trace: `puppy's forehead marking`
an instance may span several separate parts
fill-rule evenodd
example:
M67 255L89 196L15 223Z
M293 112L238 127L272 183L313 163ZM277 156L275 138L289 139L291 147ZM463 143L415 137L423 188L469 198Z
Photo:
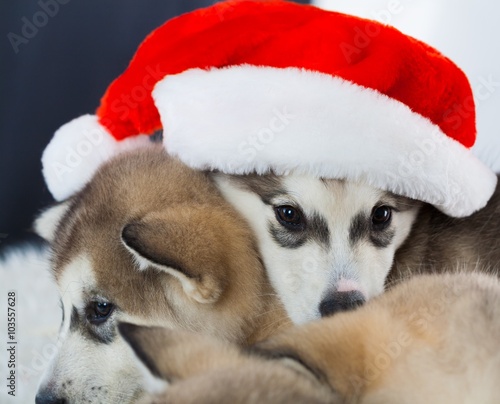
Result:
M369 236L370 232L369 220L370 218L364 213L358 213L352 219L349 231L349 240L352 246L362 239Z
M315 239L321 243L326 246L330 244L330 233L327 221L320 213L316 212L308 219L310 229L312 230L312 235Z
M289 198L292 202L296 201L307 213L310 216L319 211L327 219L331 232L333 227L337 228L343 225L349 225L353 216L358 213L362 212L369 214L374 206L386 192L365 185L337 179L326 179L322 178L316 181L312 181L310 177L305 176L292 175L282 179L287 193L282 196L283 199Z
M63 309L63 323L62 332L69 332L71 321L74 315L73 308L83 309L85 305L85 291L94 288L95 280L90 260L86 255L80 255L74 259L59 272L59 277L57 280L59 287Z
M96 281L94 275L90 258L85 254L81 254L73 259L60 272L57 280L60 290L62 299L64 300L69 297L75 306L79 307L83 307L84 302L83 299L85 290L90 290L95 288Z
M108 344L114 341L116 335L116 331L109 320L106 324L98 326L94 326L87 321L87 306L92 305L94 301L106 301L96 287L96 281L90 259L87 255L83 254L74 259L71 263L64 268L59 282L62 297L64 304L65 315L70 319L65 326L65 331L81 334L84 338L95 343Z

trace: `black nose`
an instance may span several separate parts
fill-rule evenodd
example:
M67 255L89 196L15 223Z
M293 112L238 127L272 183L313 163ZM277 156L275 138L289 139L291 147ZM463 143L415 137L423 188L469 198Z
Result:
M349 291L347 292L335 292L329 295L320 303L319 310L322 317L330 316L338 312L351 310L361 305L366 301L362 293L358 291Z
M35 404L67 404L67 400L63 398L58 397L48 390L42 390L37 393L35 400Z

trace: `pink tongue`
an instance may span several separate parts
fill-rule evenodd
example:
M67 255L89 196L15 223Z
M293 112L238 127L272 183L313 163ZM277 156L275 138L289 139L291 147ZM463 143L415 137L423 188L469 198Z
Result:
M337 291L339 292L360 291L360 285L356 282L352 280L341 278L337 284Z

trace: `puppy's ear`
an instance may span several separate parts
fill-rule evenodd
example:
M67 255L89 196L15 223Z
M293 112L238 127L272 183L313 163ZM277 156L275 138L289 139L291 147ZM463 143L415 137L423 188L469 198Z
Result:
M121 322L118 327L120 333L130 346L137 357L151 375L147 379L160 379L170 382L178 381L219 368L240 363L241 359L239 348L226 342L215 339L211 337L180 330L176 330L158 327L145 327ZM158 391L148 391L153 394Z
M133 352L136 358L136 367L141 372L143 379L143 389L148 393L154 395L163 393L167 389L169 384L166 377L160 371L158 367L161 363L162 359L162 340L161 335L157 335L154 328L144 327L128 323L118 323L118 330Z
M252 356L255 356L278 363L282 366L292 369L299 374L312 380L324 382L324 376L315 366L311 366L294 348L293 346L281 345L278 343L273 343L272 338L270 340L264 341L257 344L246 349L246 353Z
M313 378L309 378L274 361L267 361L245 354L235 345L201 334L195 334L180 330L140 327L122 323L118 327L122 335L142 361L138 368L151 369L143 382L146 394L141 404L156 402L175 403L212 403L261 402L334 404L347 402L336 398L331 390ZM167 380L170 386L162 391L149 387L152 379L156 385L159 380L153 373Z
M155 268L171 275L179 280L186 295L200 303L213 303L217 301L222 293L227 282L227 264L224 253L226 248L216 233L219 218L214 218L213 212L206 212L208 208L198 209L186 207L173 212L151 214L140 220L129 223L122 230L121 238L123 243L133 256L140 270Z
M70 205L69 200L50 207L42 212L35 221L33 226L36 233L50 243L54 240L56 231L59 224L61 220L64 216L68 210Z

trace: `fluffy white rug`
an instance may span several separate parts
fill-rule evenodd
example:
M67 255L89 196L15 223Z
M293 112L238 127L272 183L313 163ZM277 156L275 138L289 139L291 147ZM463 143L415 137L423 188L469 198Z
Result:
M48 268L48 252L42 248L34 246L28 246L22 249L14 249L9 251L5 259L0 262L0 348L2 352L0 366L1 383L0 394L0 403L33 403L40 378L49 363L57 348L57 336L62 316L62 312L59 306L59 294ZM4 353L7 348L8 337L7 330L7 308L9 291L15 291L16 296L15 305L16 323L15 341L17 341L16 350L16 397L11 397L8 392L6 380L9 374L8 359Z

